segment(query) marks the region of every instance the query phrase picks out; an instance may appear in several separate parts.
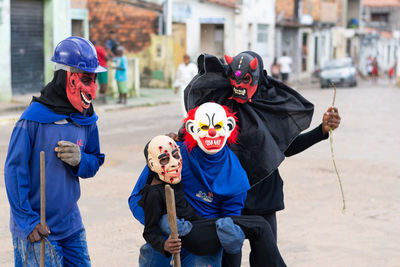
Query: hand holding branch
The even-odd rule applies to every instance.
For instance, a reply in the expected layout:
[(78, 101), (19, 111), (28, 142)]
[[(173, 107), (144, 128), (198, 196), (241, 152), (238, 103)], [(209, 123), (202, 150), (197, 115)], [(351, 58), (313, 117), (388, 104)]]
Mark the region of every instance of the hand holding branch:
[(328, 108), (328, 109), (324, 114), (322, 120), (322, 130), (324, 135), (328, 133), (329, 133), (330, 129), (334, 130), (339, 127), (341, 119), (341, 118), (339, 115), (338, 108), (332, 106)]
[(44, 227), (41, 223), (37, 224), (33, 230), (28, 236), (28, 240), (33, 243), (36, 242), (40, 241), (43, 237), (47, 237), (50, 233), (50, 231), (47, 225), (45, 226)]
[(165, 240), (164, 246), (164, 250), (172, 254), (179, 254), (181, 249), (181, 239), (177, 238), (178, 239), (173, 239), (170, 235), (166, 241)]

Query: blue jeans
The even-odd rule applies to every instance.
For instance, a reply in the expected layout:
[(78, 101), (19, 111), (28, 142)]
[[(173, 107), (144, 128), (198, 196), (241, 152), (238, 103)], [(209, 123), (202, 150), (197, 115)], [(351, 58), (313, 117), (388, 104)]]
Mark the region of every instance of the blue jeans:
[[(48, 267), (57, 266), (55, 259), (56, 258), (59, 265), (64, 267), (73, 266), (91, 266), (90, 259), (87, 246), (85, 228), (64, 239), (55, 241), (49, 241), (53, 248), (52, 250), (46, 241), (45, 254), (45, 266)], [(31, 243), (27, 239), (23, 239), (13, 236), (14, 255), (15, 267), (23, 267), (23, 265)], [(35, 243), (32, 243), (28, 257), (27, 263), (27, 267), (33, 266), (37, 267), (37, 261), (40, 261), (40, 241)]]
[[(197, 256), (192, 254), (188, 252), (182, 248), (180, 254), (182, 267), (221, 267), (222, 250), (218, 253), (214, 255), (206, 256)], [(147, 243), (140, 248), (139, 263), (139, 267), (166, 267), (170, 266), (171, 258), (167, 258), (163, 255), (154, 249)]]

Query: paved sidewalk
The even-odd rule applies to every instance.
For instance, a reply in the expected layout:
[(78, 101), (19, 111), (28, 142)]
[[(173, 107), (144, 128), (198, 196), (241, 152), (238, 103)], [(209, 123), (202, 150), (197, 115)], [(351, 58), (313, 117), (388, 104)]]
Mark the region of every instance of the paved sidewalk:
[[(135, 97), (129, 98), (126, 105), (118, 104), (116, 99), (112, 99), (111, 97), (107, 98), (107, 103), (105, 104), (94, 101), (94, 106), (97, 113), (105, 112), (111, 110), (126, 109), (143, 106), (148, 106), (172, 103), (176, 103), (180, 101), (179, 95), (175, 95), (172, 89), (161, 89), (145, 88), (141, 88), (141, 94), (139, 97)], [(29, 105), (32, 99), (32, 96), (39, 96), (41, 93), (36, 93), (34, 94), (30, 94), (14, 96), (11, 102), (4, 102), (0, 103), (0, 125), (8, 124), (12, 124), (16, 122), (21, 114)]]

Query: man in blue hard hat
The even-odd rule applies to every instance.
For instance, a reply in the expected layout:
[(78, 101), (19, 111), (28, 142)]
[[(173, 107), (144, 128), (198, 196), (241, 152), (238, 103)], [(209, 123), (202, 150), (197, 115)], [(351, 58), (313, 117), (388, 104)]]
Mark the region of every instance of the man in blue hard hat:
[[(46, 266), (90, 266), (85, 232), (77, 202), (80, 197), (80, 178), (93, 177), (103, 163), (105, 156), (100, 151), (98, 130), (96, 122), (98, 118), (91, 103), (96, 96), (96, 74), (105, 71), (99, 64), (94, 46), (88, 40), (78, 37), (69, 37), (58, 44), (51, 60), (55, 63), (54, 79), (42, 89), (39, 97), (34, 97), (31, 104), (20, 117), (13, 130), (9, 146), (4, 172), (6, 189), (10, 205), (10, 228), (13, 238), (15, 266), (23, 266), (25, 261), (30, 266), (36, 266), (40, 253), (40, 240), (46, 237), (46, 247), (45, 260)], [(46, 225), (40, 224), (40, 151), (45, 151), (46, 185)]]

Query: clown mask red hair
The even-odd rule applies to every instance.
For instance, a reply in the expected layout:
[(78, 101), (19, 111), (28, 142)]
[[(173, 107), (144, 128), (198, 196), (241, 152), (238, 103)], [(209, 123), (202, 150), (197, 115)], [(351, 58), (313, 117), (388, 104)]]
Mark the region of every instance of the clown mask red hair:
[(215, 154), (223, 148), (227, 142), (235, 143), (237, 136), (236, 121), (236, 117), (232, 114), (228, 108), (215, 103), (208, 102), (203, 104), (197, 108), (189, 111), (186, 119), (185, 120), (185, 128), (186, 132), (185, 141), (189, 150), (190, 150), (197, 145), (207, 154)]

